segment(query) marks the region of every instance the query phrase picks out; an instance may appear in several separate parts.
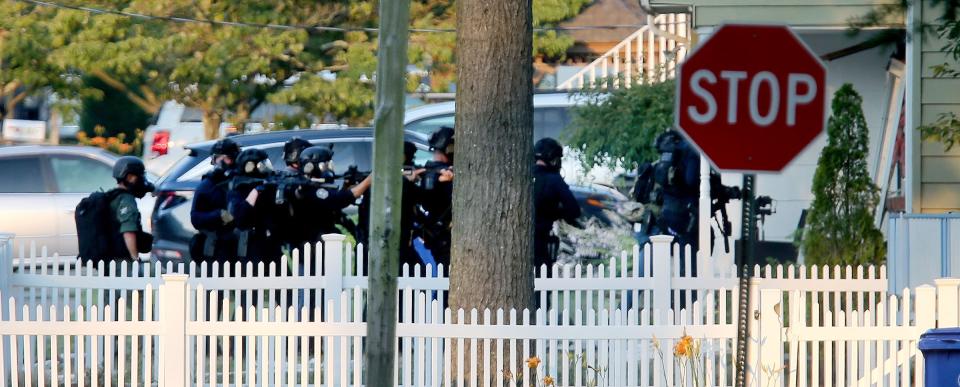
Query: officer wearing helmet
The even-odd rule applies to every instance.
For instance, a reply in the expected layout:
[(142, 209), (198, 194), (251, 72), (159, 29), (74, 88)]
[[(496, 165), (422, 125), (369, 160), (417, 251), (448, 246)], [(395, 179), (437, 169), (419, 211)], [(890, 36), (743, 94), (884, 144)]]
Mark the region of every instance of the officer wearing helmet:
[(433, 152), (433, 160), (426, 163), (424, 168), (416, 170), (412, 177), (418, 179), (414, 195), (416, 199), (416, 222), (419, 228), (414, 231), (415, 236), (420, 238), (435, 262), (449, 268), (450, 260), (453, 182), (454, 178), (453, 168), (454, 150), (454, 129), (449, 127), (442, 127), (431, 135), (428, 142)]
[(196, 190), (191, 211), (191, 222), (198, 232), (190, 242), (190, 252), (193, 259), (199, 261), (208, 260), (215, 260), (226, 261), (236, 255), (237, 239), (235, 233), (234, 216), (228, 211), (227, 198), (229, 180), (235, 174), (235, 166), (237, 158), (240, 153), (240, 148), (235, 142), (227, 137), (216, 142), (211, 149), (211, 162), (214, 166), (213, 170), (205, 175)]
[(313, 145), (308, 141), (296, 136), (290, 139), (284, 144), (283, 153), (283, 159), (287, 166), (286, 172), (296, 174), (300, 173), (300, 166), (299, 164), (302, 152)]
[(318, 242), (321, 235), (329, 233), (340, 233), (335, 226), (341, 217), (342, 210), (352, 204), (365, 193), (372, 183), (372, 175), (368, 176), (356, 185), (346, 189), (341, 189), (334, 184), (336, 178), (332, 163), (333, 151), (325, 147), (313, 146), (302, 151), (298, 164), (303, 177), (309, 180), (312, 184), (300, 185), (295, 192), (293, 204), (293, 212), (296, 224), (301, 224), (300, 229), (305, 233), (301, 236), (302, 242)]
[(543, 138), (535, 143), (534, 154), (536, 162), (534, 168), (534, 266), (539, 269), (543, 265), (552, 266), (556, 260), (556, 251), (559, 241), (556, 237), (550, 235), (554, 222), (563, 220), (572, 225), (580, 227), (577, 221), (581, 214), (581, 209), (566, 183), (560, 174), (560, 170), (562, 155), (562, 146), (555, 140), (551, 138)]
[(139, 253), (146, 253), (150, 251), (152, 246), (152, 236), (142, 231), (140, 214), (136, 204), (136, 199), (142, 198), (149, 192), (153, 192), (155, 188), (153, 184), (147, 181), (144, 164), (139, 158), (131, 156), (124, 156), (117, 160), (113, 169), (113, 176), (117, 182), (117, 192), (109, 204), (110, 210), (114, 223), (118, 225), (114, 251), (136, 261), (139, 257)]
[(275, 187), (263, 182), (274, 174), (274, 170), (266, 152), (259, 149), (245, 149), (238, 154), (236, 161), (236, 170), (227, 195), (228, 211), (237, 230), (237, 257), (242, 262), (255, 260), (266, 264), (279, 258), (280, 254), (280, 242), (277, 235), (273, 234), (276, 219), (274, 217), (276, 206), (274, 201)]

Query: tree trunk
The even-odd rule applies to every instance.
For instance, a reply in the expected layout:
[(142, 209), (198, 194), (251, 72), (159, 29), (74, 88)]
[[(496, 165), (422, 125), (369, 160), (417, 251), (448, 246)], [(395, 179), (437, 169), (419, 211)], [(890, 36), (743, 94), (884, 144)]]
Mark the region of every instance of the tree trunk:
[(205, 139), (210, 140), (220, 138), (220, 127), (222, 120), (222, 116), (217, 112), (210, 110), (204, 110), (202, 120), (204, 131)]
[[(494, 316), (500, 307), (509, 315), (509, 309), (523, 310), (530, 307), (533, 300), (532, 249), (533, 226), (532, 217), (533, 147), (532, 112), (532, 6), (530, 0), (462, 0), (457, 3), (457, 56), (458, 86), (456, 103), (455, 170), (449, 306), (455, 311), (463, 307), (468, 317), (471, 309), (490, 309)], [(499, 378), (502, 365), (492, 370), (492, 377)], [(482, 360), (476, 358), (474, 364), (482, 367)]]

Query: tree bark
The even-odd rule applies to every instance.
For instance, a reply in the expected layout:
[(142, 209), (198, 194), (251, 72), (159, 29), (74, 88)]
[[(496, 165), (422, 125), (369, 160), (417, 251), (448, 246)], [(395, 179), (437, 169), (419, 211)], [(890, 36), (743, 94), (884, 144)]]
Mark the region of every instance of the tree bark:
[(204, 131), (205, 139), (210, 140), (220, 138), (220, 127), (222, 120), (222, 116), (217, 112), (209, 110), (204, 110), (202, 120)]
[[(457, 2), (457, 57), (458, 85), (456, 104), (455, 169), (449, 306), (455, 311), (462, 307), (470, 316), (470, 309), (490, 309), (495, 316), (496, 309), (518, 309), (518, 314), (533, 304), (532, 244), (533, 231), (532, 196), (533, 135), (532, 120), (532, 4), (530, 0), (463, 0)], [(499, 378), (500, 369), (495, 368), (492, 377)], [(483, 361), (478, 359), (474, 364), (481, 366)]]

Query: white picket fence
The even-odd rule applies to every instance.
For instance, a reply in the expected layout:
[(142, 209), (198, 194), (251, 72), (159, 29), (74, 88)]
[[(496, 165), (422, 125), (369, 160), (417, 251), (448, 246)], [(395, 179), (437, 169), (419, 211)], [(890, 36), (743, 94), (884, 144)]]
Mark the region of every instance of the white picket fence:
[[(363, 349), (367, 315), (376, 312), (363, 310), (367, 284), (361, 257), (337, 235), (328, 235), (316, 254), (307, 246), (302, 276), (296, 259), (288, 270), (278, 270), (276, 265), (250, 266), (238, 276), (235, 268), (195, 266), (177, 268), (138, 264), (100, 267), (78, 267), (74, 262), (57, 271), (44, 264), (58, 259), (25, 247), (16, 267), (9, 264), (0, 270), (1, 323), (0, 378), (4, 385), (179, 386), (274, 385), (363, 386)], [(652, 386), (679, 386), (680, 372), (674, 367), (673, 346), (685, 332), (702, 343), (705, 377), (715, 386), (732, 386), (736, 305), (734, 269), (715, 269), (711, 258), (699, 259), (697, 277), (679, 269), (679, 253), (668, 237), (654, 237), (652, 244), (612, 259), (610, 265), (555, 267), (549, 279), (541, 269), (535, 281), (539, 309), (528, 311), (450, 311), (441, 304), (448, 285), (447, 278), (415, 275), (399, 278), (403, 299), (398, 334), (397, 382), (405, 386), (509, 386), (508, 376), (521, 378), (524, 385), (549, 375), (560, 386)], [(753, 385), (818, 386), (870, 385), (883, 386), (920, 386), (923, 380), (922, 358), (915, 348), (920, 334), (928, 328), (957, 325), (960, 280), (940, 280), (936, 286), (904, 291), (902, 296), (888, 295), (884, 268), (851, 268), (757, 267), (752, 281), (750, 365)], [(13, 244), (0, 238), (0, 262), (13, 262)], [(521, 363), (535, 354), (543, 363), (533, 371)]]

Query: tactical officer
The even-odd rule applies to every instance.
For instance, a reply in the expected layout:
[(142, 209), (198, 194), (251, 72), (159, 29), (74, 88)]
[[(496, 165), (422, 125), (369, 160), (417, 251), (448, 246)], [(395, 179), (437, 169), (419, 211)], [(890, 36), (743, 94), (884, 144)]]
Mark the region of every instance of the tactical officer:
[(299, 164), (302, 151), (312, 146), (310, 142), (299, 137), (295, 136), (290, 139), (284, 144), (283, 153), (283, 159), (287, 166), (285, 171), (296, 174), (300, 174), (300, 166)]
[(454, 177), (453, 169), (454, 149), (454, 129), (449, 127), (442, 127), (432, 134), (428, 141), (434, 157), (432, 161), (427, 162), (423, 169), (416, 170), (415, 174), (418, 178), (418, 183), (415, 194), (416, 200), (418, 230), (414, 232), (422, 239), (424, 245), (435, 262), (449, 269), (450, 259), (453, 181)]
[(400, 270), (405, 263), (412, 269), (417, 264), (421, 264), (421, 268), (426, 269), (423, 264), (413, 245), (413, 238), (414, 222), (416, 211), (416, 191), (417, 189), (415, 172), (419, 169), (415, 163), (415, 156), (417, 149), (415, 144), (408, 141), (404, 141), (404, 150), (403, 173), (405, 178), (402, 181), (402, 191), (400, 217)]
[(686, 245), (690, 243), (696, 252), (699, 186), (699, 154), (676, 132), (671, 130), (660, 135), (657, 140), (657, 148), (660, 154), (660, 160), (655, 164), (653, 173), (655, 181), (662, 191), (662, 207), (658, 221), (660, 230), (676, 237), (676, 242)]
[(231, 181), (227, 199), (229, 212), (237, 229), (237, 257), (242, 262), (255, 260), (267, 264), (278, 259), (281, 254), (279, 239), (272, 232), (275, 220), (274, 216), (276, 209), (274, 198), (276, 187), (264, 184), (264, 180), (270, 177), (273, 173), (272, 165), (266, 153), (259, 149), (246, 149), (239, 153), (236, 162), (236, 175)]
[(334, 183), (336, 177), (332, 168), (333, 151), (327, 148), (314, 146), (306, 149), (300, 154), (299, 165), (301, 173), (314, 184), (303, 184), (296, 188), (295, 195), (296, 199), (293, 204), (293, 211), (296, 221), (304, 232), (302, 236), (305, 242), (317, 242), (323, 234), (339, 232), (336, 225), (342, 214), (342, 210), (354, 202), (365, 193), (372, 183), (372, 175), (368, 176), (358, 183), (347, 189), (339, 189)]
[(109, 203), (110, 210), (114, 223), (118, 225), (114, 251), (124, 258), (139, 260), (139, 253), (146, 253), (150, 251), (152, 246), (152, 236), (142, 231), (140, 214), (136, 204), (136, 199), (142, 198), (149, 192), (154, 192), (155, 186), (146, 180), (144, 163), (138, 158), (131, 156), (124, 156), (117, 160), (113, 169), (113, 176), (118, 183), (117, 188), (117, 193)]
[(536, 163), (534, 167), (534, 217), (535, 221), (534, 244), (534, 266), (539, 269), (543, 265), (552, 266), (556, 260), (556, 251), (559, 244), (557, 237), (549, 235), (556, 220), (563, 220), (572, 225), (580, 227), (577, 219), (581, 216), (581, 210), (569, 187), (559, 173), (562, 155), (562, 146), (555, 140), (551, 138), (544, 138), (536, 142), (534, 149)]
[(226, 261), (236, 256), (237, 240), (235, 233), (234, 217), (228, 210), (227, 200), (228, 184), (235, 171), (235, 162), (240, 152), (240, 147), (228, 137), (215, 143), (211, 150), (211, 162), (214, 166), (213, 170), (205, 175), (196, 190), (191, 211), (191, 223), (199, 232), (191, 241), (191, 256), (198, 261), (215, 260)]

